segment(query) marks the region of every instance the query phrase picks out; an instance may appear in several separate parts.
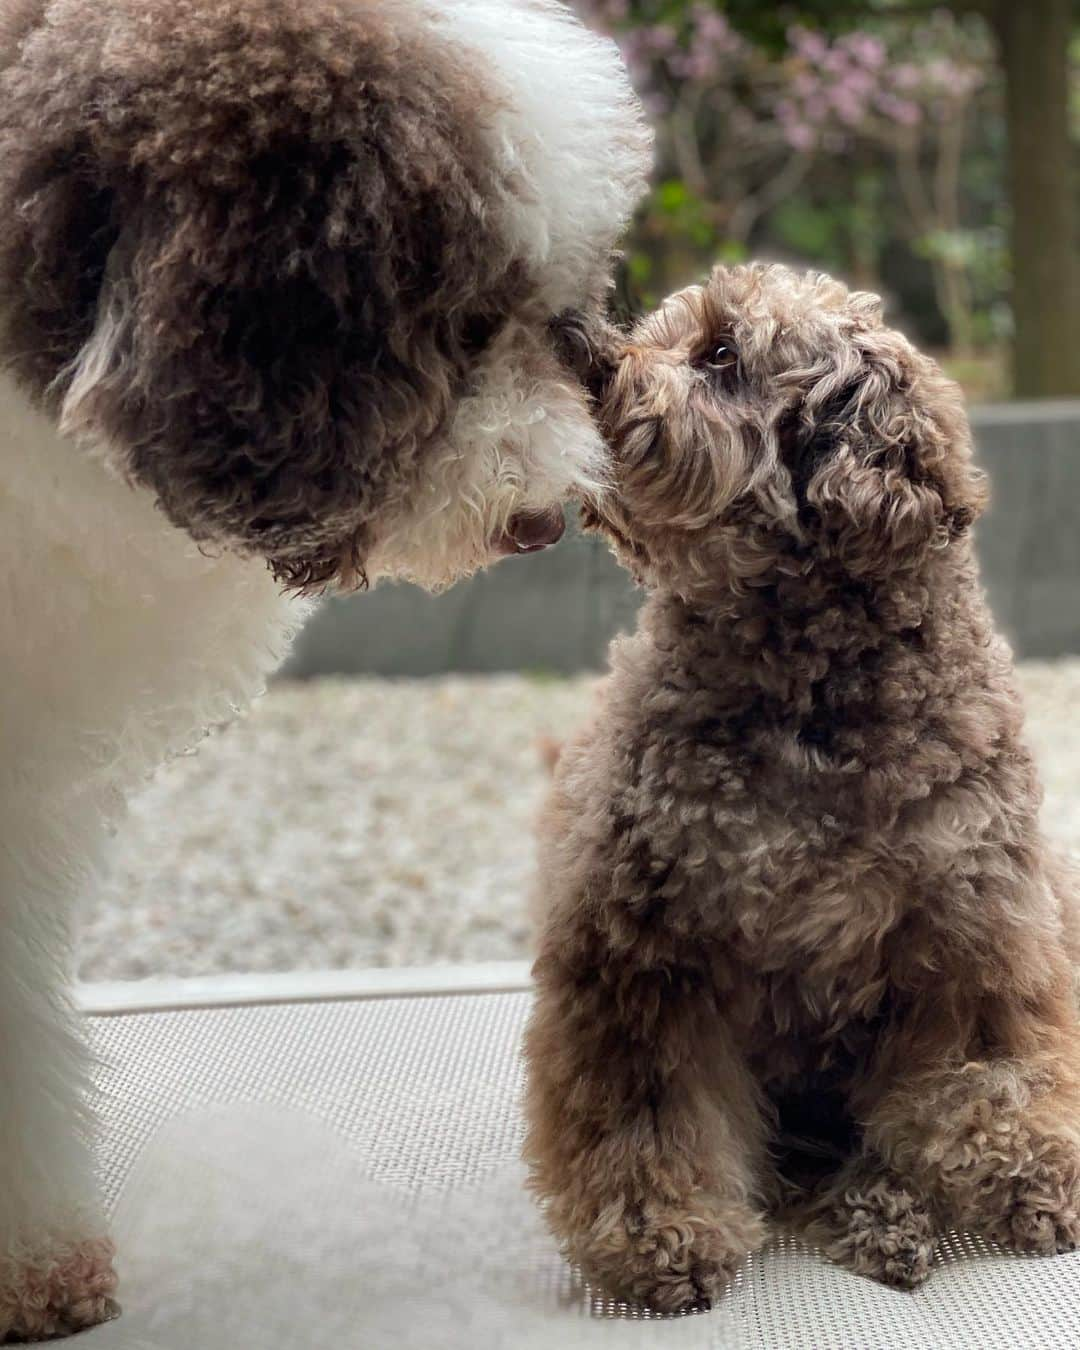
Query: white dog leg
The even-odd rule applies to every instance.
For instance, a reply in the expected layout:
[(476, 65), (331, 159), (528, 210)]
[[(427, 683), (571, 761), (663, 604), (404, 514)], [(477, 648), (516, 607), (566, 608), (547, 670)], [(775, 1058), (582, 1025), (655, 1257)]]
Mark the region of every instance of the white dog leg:
[(75, 895), (91, 877), (97, 811), (87, 802), (79, 812), (21, 778), (16, 767), (6, 762), (0, 774), (0, 1080), (0, 1339), (37, 1339), (69, 1333), (105, 1320), (114, 1314), (112, 1253), (95, 1187), (91, 1154), (87, 1051), (69, 1005), (70, 913)]
[(100, 1321), (113, 1311), (111, 1251), (94, 1183), (88, 1059), (69, 1001), (73, 919), (96, 883), (107, 829), (121, 822), (123, 801), (164, 759), (194, 744), (208, 727), (226, 720), (255, 696), (285, 651), (308, 606), (282, 596), (262, 562), (204, 556), (186, 536), (169, 526), (150, 498), (105, 475), (99, 464), (64, 441), (0, 379), (0, 1130), (0, 1340), (56, 1335)]

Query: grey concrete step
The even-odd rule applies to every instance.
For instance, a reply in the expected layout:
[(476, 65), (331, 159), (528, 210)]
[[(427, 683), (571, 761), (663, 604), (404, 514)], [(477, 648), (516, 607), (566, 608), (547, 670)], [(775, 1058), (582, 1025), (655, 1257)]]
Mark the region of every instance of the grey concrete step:
[[(328, 601), (308, 626), (285, 673), (295, 677), (335, 674), (423, 675), (449, 671), (484, 672), (520, 669), (566, 673), (603, 666), (611, 635), (631, 625), (641, 596), (602, 543), (572, 527), (559, 547), (539, 556), (510, 560), (436, 598), (408, 585), (386, 585), (368, 594)], [(992, 508), (979, 527), (978, 544), (984, 579), (998, 619), (1022, 656), (1051, 657), (1080, 650), (1080, 400), (984, 406), (972, 413), (980, 461), (989, 472), (993, 490)]]

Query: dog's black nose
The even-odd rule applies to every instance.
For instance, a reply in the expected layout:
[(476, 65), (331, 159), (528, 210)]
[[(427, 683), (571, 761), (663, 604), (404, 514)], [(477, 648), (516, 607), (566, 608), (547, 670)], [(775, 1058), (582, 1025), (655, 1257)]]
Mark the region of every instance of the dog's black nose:
[(520, 512), (511, 518), (505, 531), (496, 542), (496, 552), (506, 555), (523, 554), (538, 552), (558, 542), (562, 537), (565, 530), (565, 517), (562, 507), (555, 507), (543, 512)]

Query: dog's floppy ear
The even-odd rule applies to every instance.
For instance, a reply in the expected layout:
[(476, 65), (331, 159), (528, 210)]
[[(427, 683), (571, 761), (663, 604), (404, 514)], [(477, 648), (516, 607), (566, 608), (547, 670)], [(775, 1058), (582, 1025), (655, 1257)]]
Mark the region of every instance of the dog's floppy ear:
[(365, 531), (382, 500), (406, 482), (424, 446), (450, 415), (476, 354), (494, 336), (522, 283), (499, 224), (499, 205), (514, 188), (501, 178), (483, 130), (490, 103), (474, 61), (432, 30), (420, 6), (396, 0), (377, 5), (241, 0), (56, 0), (0, 79), (0, 358), (67, 430), (101, 447), (126, 476), (153, 491), (170, 519), (200, 540), (263, 555), (287, 583), (309, 587), (362, 569)]
[(887, 344), (892, 335), (883, 332), (856, 372), (811, 391), (803, 408), (781, 428), (781, 456), (791, 479), (803, 526), (818, 532), (821, 542), (855, 573), (870, 574), (892, 570), (965, 533), (986, 504), (985, 476), (972, 464), (970, 433), (958, 389), (931, 363), (898, 338), (894, 348)]

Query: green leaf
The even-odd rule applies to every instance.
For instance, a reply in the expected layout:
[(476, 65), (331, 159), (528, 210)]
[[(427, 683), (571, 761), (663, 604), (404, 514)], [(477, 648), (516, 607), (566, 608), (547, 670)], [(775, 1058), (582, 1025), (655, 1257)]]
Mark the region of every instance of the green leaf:
[(673, 214), (685, 208), (692, 200), (689, 190), (684, 182), (678, 179), (672, 179), (661, 183), (656, 190), (656, 201), (660, 208), (669, 214)]

